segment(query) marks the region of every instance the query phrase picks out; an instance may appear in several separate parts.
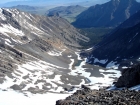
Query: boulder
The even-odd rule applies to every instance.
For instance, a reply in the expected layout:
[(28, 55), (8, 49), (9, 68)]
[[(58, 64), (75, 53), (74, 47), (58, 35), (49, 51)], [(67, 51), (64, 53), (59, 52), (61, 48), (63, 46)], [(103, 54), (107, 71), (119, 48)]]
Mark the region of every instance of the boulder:
[(119, 88), (124, 87), (129, 88), (140, 84), (140, 64), (137, 65), (131, 68), (124, 69), (122, 72), (122, 76), (120, 76), (118, 80), (115, 84), (116, 87)]

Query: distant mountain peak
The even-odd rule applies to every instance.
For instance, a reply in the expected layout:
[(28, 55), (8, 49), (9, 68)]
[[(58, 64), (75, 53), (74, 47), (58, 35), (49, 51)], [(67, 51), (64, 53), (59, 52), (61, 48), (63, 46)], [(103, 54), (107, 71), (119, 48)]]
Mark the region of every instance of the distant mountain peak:
[[(118, 6), (121, 5), (122, 6), (123, 4), (124, 7), (128, 6), (126, 7), (131, 7), (129, 6), (134, 5), (138, 3), (136, 0), (112, 0), (108, 3), (112, 3), (114, 6), (114, 4)], [(120, 8), (120, 7), (119, 6), (119, 8)]]
[(86, 28), (89, 27), (115, 27), (117, 26), (134, 14), (138, 11), (140, 10), (140, 3), (139, 3), (135, 0), (112, 0), (106, 3), (105, 4), (92, 6), (87, 10), (78, 15), (76, 21), (72, 24), (76, 27)]
[(120, 0), (110, 0), (113, 2), (120, 2)]
[(111, 2), (118, 4), (126, 3), (127, 4), (132, 4), (138, 2), (135, 0), (111, 0)]
[(136, 2), (136, 0), (110, 0), (113, 2), (127, 2), (131, 1), (132, 2)]

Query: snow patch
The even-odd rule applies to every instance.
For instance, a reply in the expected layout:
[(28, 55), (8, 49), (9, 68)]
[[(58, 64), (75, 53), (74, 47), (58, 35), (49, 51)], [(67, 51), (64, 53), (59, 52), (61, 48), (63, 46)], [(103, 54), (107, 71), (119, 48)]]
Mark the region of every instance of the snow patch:
[[(24, 94), (16, 92), (11, 90), (5, 91), (0, 90), (0, 95), (1, 93), (0, 98), (0, 104), (3, 105), (18, 105), (20, 102), (20, 105), (39, 105), (37, 104), (43, 105), (47, 105), (45, 104), (50, 105), (55, 105), (56, 101), (60, 99), (64, 99), (70, 95), (72, 94), (60, 94), (52, 93), (40, 94), (36, 94), (26, 93)], [(26, 96), (24, 95), (28, 95), (28, 97)]]
[(122, 68), (122, 69), (126, 69), (129, 68), (125, 66), (123, 67)]
[[(47, 83), (51, 84), (52, 88), (53, 93), (54, 92), (58, 91), (57, 87), (58, 87), (54, 82), (61, 84), (64, 84), (61, 81), (61, 75), (55, 75), (55, 77), (51, 79), (49, 79), (49, 76), (54, 75), (54, 70), (55, 72), (57, 67), (58, 69), (58, 66), (53, 65), (49, 65), (49, 64), (43, 61), (35, 61), (31, 62), (27, 62), (26, 64), (18, 65), (18, 69), (16, 70), (14, 70), (13, 74), (12, 72), (13, 78), (9, 78), (7, 75), (5, 78), (6, 79), (3, 84), (0, 84), (0, 88), (3, 89), (8, 89), (15, 84), (21, 86), (19, 85), (24, 84), (27, 86), (21, 90), (27, 90), (31, 87), (35, 88), (38, 87), (40, 88), (38, 89), (42, 89), (42, 86), (46, 83)], [(38, 80), (43, 82), (36, 82), (39, 81)], [(60, 86), (59, 89), (61, 88)]]
[(54, 49), (54, 51), (49, 51), (48, 54), (52, 56), (62, 56), (62, 53), (67, 49), (62, 49), (62, 51), (57, 51), (59, 50)]
[(36, 32), (36, 36), (38, 34), (44, 34), (44, 32), (38, 28), (34, 26), (26, 21), (25, 22), (25, 23), (28, 29), (29, 28), (32, 30), (30, 31)]
[(104, 64), (109, 60), (100, 60), (96, 58), (95, 57), (94, 63), (99, 63)]
[(111, 68), (116, 69), (118, 69), (119, 64), (116, 64), (117, 62), (110, 61), (112, 62), (108, 63), (108, 66), (107, 64), (106, 68), (111, 69)]
[[(84, 65), (86, 65), (86, 58), (84, 61), (83, 60), (79, 66), (76, 66), (74, 70), (71, 70), (71, 73), (68, 74), (73, 75), (75, 76), (80, 74), (82, 76), (86, 77), (91, 83), (89, 84), (94, 84), (94, 86), (97, 90), (97, 87), (99, 90), (99, 85), (102, 86), (107, 86), (112, 84), (114, 80), (112, 77), (119, 77), (121, 75), (120, 71), (111, 69), (110, 70), (106, 70), (100, 69), (99, 72), (104, 76), (102, 77), (94, 77), (92, 76), (91, 78), (91, 73), (90, 72), (86, 72), (86, 68), (83, 68)], [(72, 65), (74, 61), (74, 58), (71, 63)], [(109, 74), (104, 73), (106, 72), (109, 72)], [(98, 84), (99, 83), (101, 84)]]
[(2, 28), (1, 26), (0, 29), (1, 33), (5, 34), (6, 33), (10, 33), (17, 36), (24, 36), (24, 33), (20, 30), (17, 29), (13, 27), (9, 24), (10, 25), (6, 24), (8, 25), (2, 24)]
[(72, 56), (73, 55), (68, 55), (68, 58), (71, 58)]
[(88, 51), (89, 51), (93, 49), (93, 47), (90, 48), (85, 50)]
[(140, 85), (135, 86), (128, 89), (133, 90), (140, 91)]
[(0, 18), (5, 21), (6, 19), (2, 12), (3, 11), (0, 7)]
[[(114, 86), (112, 86), (106, 90), (110, 90), (108, 91), (112, 90), (120, 90), (125, 89), (125, 87), (119, 88), (117, 88), (117, 87), (113, 85)], [(138, 86), (134, 86), (127, 89), (131, 90), (140, 91), (140, 85), (136, 85)]]
[(128, 42), (130, 42), (140, 33), (136, 33), (134, 37), (133, 35), (133, 38)]
[(69, 69), (72, 70), (73, 69), (74, 59), (70, 59), (71, 61), (71, 63), (69, 65)]
[(76, 56), (77, 54), (77, 59), (80, 60), (82, 60), (80, 56), (79, 52), (75, 52)]

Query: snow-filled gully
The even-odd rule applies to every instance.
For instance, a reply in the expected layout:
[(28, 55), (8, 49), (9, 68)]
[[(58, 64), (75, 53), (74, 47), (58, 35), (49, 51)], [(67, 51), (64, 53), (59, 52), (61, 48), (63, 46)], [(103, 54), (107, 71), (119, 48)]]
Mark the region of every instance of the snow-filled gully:
[[(54, 79), (45, 79), (45, 77), (46, 76), (42, 75), (42, 72), (46, 73), (48, 75), (53, 75), (53, 69), (55, 72), (55, 68), (61, 68), (54, 65), (51, 65), (45, 62), (40, 61), (38, 62), (29, 62), (26, 64), (20, 65), (13, 75), (15, 78), (16, 82), (12, 82), (14, 81), (8, 77), (6, 77), (7, 80), (8, 81), (0, 85), (0, 104), (3, 105), (18, 105), (16, 104), (20, 103), (20, 105), (38, 105), (38, 103), (42, 105), (55, 105), (56, 100), (63, 99), (70, 95), (75, 91), (65, 94), (59, 94), (59, 92), (64, 90), (63, 87), (59, 86), (59, 87), (55, 84), (53, 83), (56, 82), (60, 84), (63, 84), (60, 79), (61, 75), (55, 75)], [(77, 54), (77, 59), (74, 59), (72, 55), (67, 57), (69, 58), (71, 62), (68, 69), (72, 72), (69, 73), (69, 75), (76, 76), (80, 74), (82, 76), (88, 79), (92, 85), (91, 89), (98, 89), (103, 86), (106, 86), (111, 85), (114, 80), (112, 77), (118, 77), (120, 76), (120, 72), (112, 69), (108, 70), (99, 69), (100, 74), (104, 75), (102, 76), (104, 77), (97, 77), (91, 76), (91, 73), (89, 72), (85, 72), (87, 71), (85, 70), (90, 68), (85, 68), (82, 66), (86, 65), (86, 59), (81, 59), (78, 53), (79, 52), (75, 52), (76, 56)], [(5, 88), (11, 86), (12, 84), (16, 84), (20, 85), (21, 83), (26, 82), (27, 84), (27, 85), (23, 90), (23, 91), (27, 91), (29, 87), (36, 87), (36, 86), (40, 89), (42, 89), (43, 83), (41, 83), (35, 84), (35, 82), (39, 79), (47, 80), (45, 81), (50, 84), (51, 84), (52, 87), (54, 87), (49, 90), (56, 93), (49, 93), (49, 92), (42, 94), (32, 94), (29, 92), (20, 93), (17, 91)], [(79, 60), (80, 61), (80, 65), (74, 67), (75, 60)], [(85, 82), (83, 78), (82, 81), (78, 86), (79, 86), (86, 83)], [(29, 79), (24, 79), (22, 78), (26, 76), (29, 76)], [(32, 69), (33, 71), (28, 70), (28, 68)], [(18, 96), (18, 100), (14, 100), (17, 98)], [(31, 80), (32, 80), (32, 82), (28, 82)], [(51, 87), (49, 86), (48, 86), (49, 89)], [(22, 73), (20, 72), (18, 71), (22, 71)], [(46, 68), (47, 70), (47, 71), (45, 70)], [(5, 90), (6, 89), (6, 91), (2, 91)]]
[[(70, 75), (74, 75), (75, 76), (79, 74), (81, 74), (81, 76), (83, 76), (87, 78), (93, 86), (92, 88), (95, 89), (99, 89), (100, 87), (107, 86), (111, 85), (114, 81), (115, 79), (113, 78), (118, 78), (121, 74), (119, 70), (111, 69), (106, 70), (100, 69), (99, 70), (100, 74), (104, 75), (102, 76), (104, 77), (97, 77), (91, 76), (91, 73), (86, 71), (86, 69), (87, 69), (89, 68), (85, 68), (82, 66), (86, 65), (86, 59), (83, 59), (79, 66), (75, 66), (73, 70), (72, 70), (74, 62), (74, 59), (71, 59), (71, 62), (69, 66), (69, 69), (71, 69)], [(76, 52), (75, 54), (77, 55), (77, 59), (80, 60), (82, 59), (80, 58), (78, 53)]]

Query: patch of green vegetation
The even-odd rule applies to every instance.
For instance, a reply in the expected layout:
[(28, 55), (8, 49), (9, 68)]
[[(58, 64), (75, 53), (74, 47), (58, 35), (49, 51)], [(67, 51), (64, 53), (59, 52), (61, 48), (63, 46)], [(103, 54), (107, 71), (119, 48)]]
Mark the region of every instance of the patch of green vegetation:
[(75, 21), (77, 16), (82, 12), (80, 12), (78, 13), (66, 14), (59, 14), (60, 16), (64, 18), (71, 23)]
[(102, 40), (104, 36), (105, 35), (112, 31), (114, 29), (112, 28), (81, 28), (83, 29), (79, 29), (79, 32), (83, 35), (84, 35), (90, 39), (90, 41), (88, 42), (80, 42), (80, 45), (84, 47), (82, 48), (88, 48), (93, 46), (97, 44), (101, 41), (102, 41)]
[(83, 7), (78, 5), (75, 5), (71, 6), (61, 6), (53, 8), (49, 10), (48, 11), (48, 15), (52, 15), (58, 13), (60, 17), (62, 17), (69, 21), (71, 23), (75, 21), (77, 16), (82, 12), (86, 10), (87, 8), (88, 7)]
[(76, 16), (71, 16), (67, 15), (69, 16), (63, 16), (63, 18), (67, 20), (67, 21), (71, 23), (75, 21), (76, 20)]

